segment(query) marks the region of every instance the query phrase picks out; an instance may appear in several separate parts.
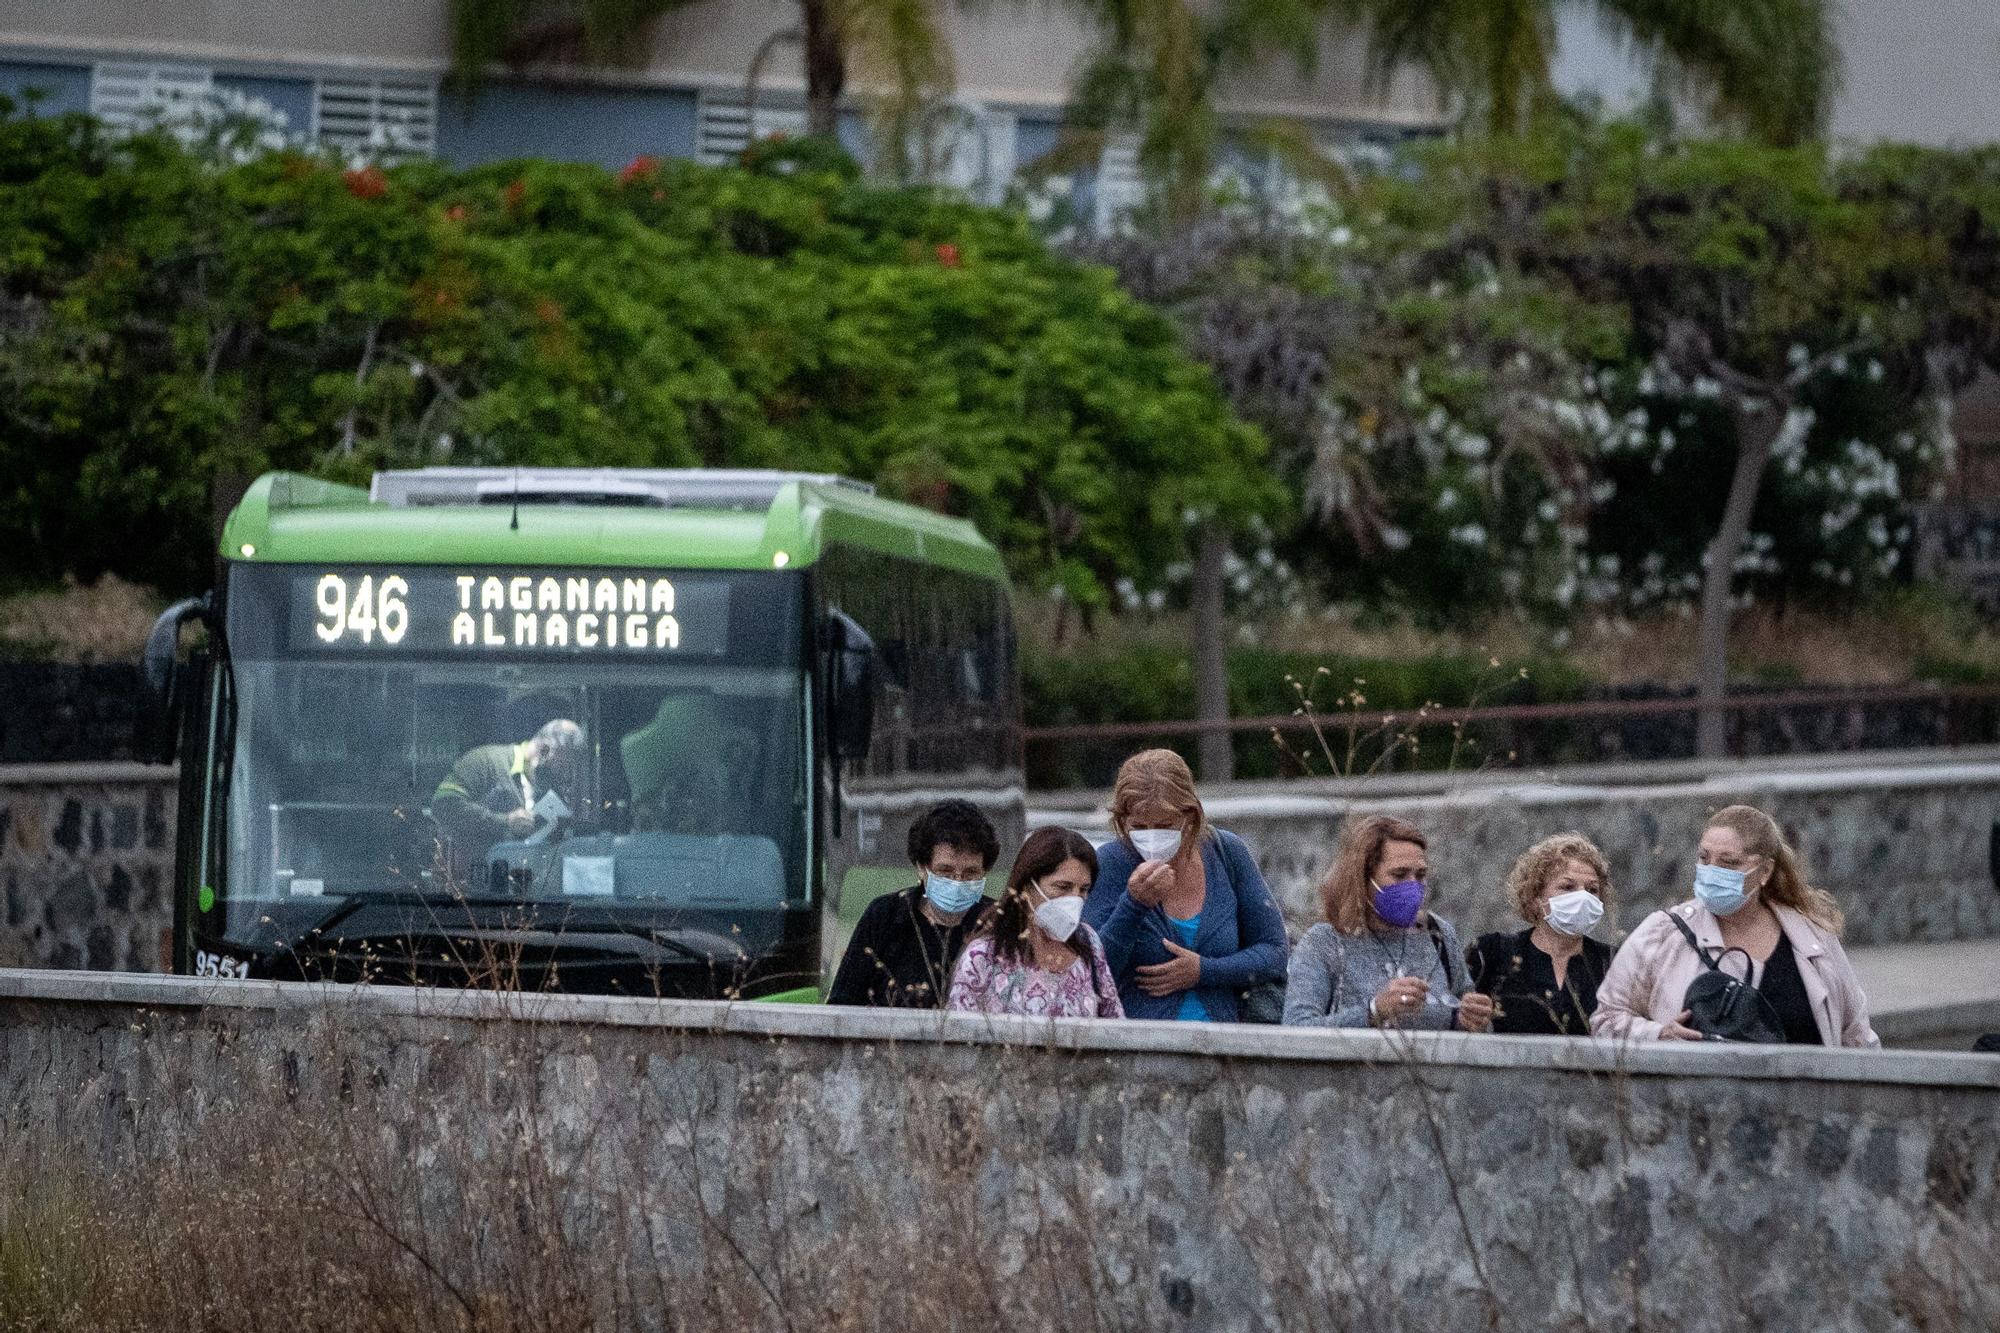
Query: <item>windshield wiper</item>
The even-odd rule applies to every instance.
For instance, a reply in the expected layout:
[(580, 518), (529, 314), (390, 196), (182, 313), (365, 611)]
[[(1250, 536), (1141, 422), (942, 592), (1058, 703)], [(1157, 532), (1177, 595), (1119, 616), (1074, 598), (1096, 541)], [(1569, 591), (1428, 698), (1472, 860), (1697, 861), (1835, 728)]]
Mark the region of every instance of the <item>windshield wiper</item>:
[(363, 907), (379, 905), (417, 907), (460, 906), (476, 907), (489, 906), (528, 906), (521, 899), (510, 897), (482, 896), (455, 896), (440, 902), (431, 895), (403, 892), (385, 893), (358, 893), (347, 895), (305, 930), (297, 934), (289, 946), (280, 941), (273, 948), (273, 953), (283, 953), (323, 938), (324, 934)]

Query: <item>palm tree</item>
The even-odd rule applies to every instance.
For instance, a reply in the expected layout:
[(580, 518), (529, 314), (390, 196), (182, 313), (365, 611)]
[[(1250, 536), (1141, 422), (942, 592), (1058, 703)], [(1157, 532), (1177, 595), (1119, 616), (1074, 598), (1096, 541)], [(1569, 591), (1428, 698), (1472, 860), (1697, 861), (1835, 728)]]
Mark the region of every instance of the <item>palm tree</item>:
[[(800, 0), (800, 23), (773, 34), (760, 53), (760, 61), (780, 42), (801, 45), (807, 85), (808, 132), (833, 136), (851, 67), (886, 91), (885, 114), (893, 132), (913, 120), (916, 110), (951, 85), (952, 65), (938, 0)], [(462, 88), (474, 87), (483, 71), (495, 64), (518, 66), (547, 62), (638, 63), (646, 58), (652, 25), (690, 0), (581, 0), (552, 11), (533, 0), (451, 0), (455, 75)]]
[[(1191, 238), (1202, 229), (1223, 137), (1215, 92), (1225, 74), (1261, 67), (1274, 56), (1288, 57), (1309, 72), (1318, 53), (1326, 0), (1082, 0), (1101, 32), (1101, 44), (1080, 75), (1073, 98), (1070, 142), (1056, 157), (1094, 156), (1114, 128), (1138, 132), (1140, 170), (1149, 187), (1152, 231), (1143, 251), (1172, 265), (1184, 258)], [(1230, 544), (1229, 514), (1201, 514), (1194, 536), (1191, 600), (1192, 659), (1198, 721), (1220, 724), (1228, 719), (1225, 576)], [(1333, 171), (1297, 127), (1273, 123), (1248, 127), (1243, 135), (1309, 175)], [(1205, 781), (1227, 780), (1233, 769), (1233, 745), (1228, 732), (1216, 728), (1199, 734), (1198, 768)], [(1165, 301), (1187, 328), (1191, 351), (1214, 364), (1218, 350), (1204, 342), (1197, 305), (1177, 307)]]
[(1559, 18), (1570, 12), (1590, 12), (1605, 29), (1673, 85), (1704, 96), (1714, 113), (1757, 137), (1783, 145), (1815, 137), (1838, 83), (1839, 60), (1834, 0), (1335, 0), (1339, 16), (1368, 34), (1371, 72), (1379, 85), (1406, 68), (1421, 70), (1494, 136), (1520, 133), (1556, 101), (1551, 73)]

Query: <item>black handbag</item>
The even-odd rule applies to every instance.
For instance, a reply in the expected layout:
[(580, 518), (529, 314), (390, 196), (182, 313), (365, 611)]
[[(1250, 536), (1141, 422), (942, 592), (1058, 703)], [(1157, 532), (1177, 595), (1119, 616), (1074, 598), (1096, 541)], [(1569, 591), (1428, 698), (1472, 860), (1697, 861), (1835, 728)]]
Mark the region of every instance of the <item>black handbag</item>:
[(1687, 1024), (1710, 1040), (1781, 1044), (1786, 1040), (1782, 1023), (1772, 1006), (1755, 986), (1726, 972), (1719, 966), (1720, 958), (1734, 952), (1744, 956), (1747, 968), (1754, 963), (1743, 949), (1730, 947), (1713, 956), (1703, 948), (1687, 925), (1675, 913), (1667, 912), (1667, 916), (1707, 967), (1689, 985), (1681, 1007), (1691, 1014)]

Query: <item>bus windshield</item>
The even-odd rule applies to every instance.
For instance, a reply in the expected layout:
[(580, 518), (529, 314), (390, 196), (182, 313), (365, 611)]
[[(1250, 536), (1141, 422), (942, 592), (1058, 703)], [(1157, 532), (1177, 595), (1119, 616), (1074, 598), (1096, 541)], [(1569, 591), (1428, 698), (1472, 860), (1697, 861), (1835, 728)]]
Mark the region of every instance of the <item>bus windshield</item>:
[(227, 938), (269, 948), (342, 904), (376, 897), (558, 904), (602, 917), (734, 917), (806, 906), (809, 791), (802, 582), (798, 574), (509, 568), (234, 566), (228, 589), (228, 693), (217, 797), (228, 809), (223, 887)]

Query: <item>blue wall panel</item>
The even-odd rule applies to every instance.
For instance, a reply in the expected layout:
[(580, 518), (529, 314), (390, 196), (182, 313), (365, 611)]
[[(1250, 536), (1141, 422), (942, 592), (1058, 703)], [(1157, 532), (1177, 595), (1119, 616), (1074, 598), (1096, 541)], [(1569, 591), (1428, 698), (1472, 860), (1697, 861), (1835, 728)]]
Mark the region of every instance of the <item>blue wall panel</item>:
[(315, 82), (310, 79), (296, 79), (242, 76), (220, 73), (213, 78), (216, 85), (248, 96), (262, 99), (287, 117), (287, 133), (302, 139), (311, 134)]
[(692, 91), (490, 84), (469, 100), (447, 89), (439, 95), (438, 156), (453, 165), (466, 166), (519, 157), (541, 157), (621, 167), (640, 154), (692, 157), (695, 147), (696, 96)]
[(47, 94), (35, 107), (40, 114), (49, 114), (88, 110), (91, 78), (89, 66), (63, 65), (0, 59), (0, 92), (20, 104), (26, 91), (33, 89)]

